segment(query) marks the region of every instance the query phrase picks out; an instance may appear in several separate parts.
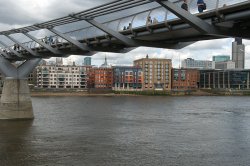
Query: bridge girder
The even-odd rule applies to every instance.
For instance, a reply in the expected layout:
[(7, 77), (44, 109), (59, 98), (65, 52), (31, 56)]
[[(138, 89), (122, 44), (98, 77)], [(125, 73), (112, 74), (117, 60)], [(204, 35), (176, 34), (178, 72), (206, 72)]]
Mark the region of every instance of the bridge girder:
[(39, 57), (40, 55), (36, 52), (27, 47), (23, 44), (11, 36), (10, 35), (6, 35), (7, 39), (8, 38), (15, 43), (24, 49), (28, 52), (33, 56), (35, 57)]
[(80, 49), (84, 51), (93, 51), (91, 48), (86, 45), (83, 45), (85, 44), (78, 42), (80, 41), (75, 40), (68, 36), (60, 32), (55, 29), (51, 28), (48, 28), (48, 30), (52, 32), (62, 38), (66, 40), (76, 46)]
[(1, 50), (2, 48), (0, 50), (0, 54), (2, 54), (5, 58), (9, 59), (13, 58), (13, 57), (9, 55), (5, 52)]
[(33, 36), (28, 33), (23, 33), (23, 34), (31, 39), (45, 48), (51, 52), (57, 55), (64, 54), (62, 52), (54, 48), (53, 48), (49, 45), (39, 40)]
[(4, 42), (0, 41), (0, 45), (1, 43), (5, 48), (6, 49), (7, 48), (14, 54), (18, 57), (20, 58), (24, 58), (25, 57), (18, 52), (10, 47), (7, 46)]
[(167, 0), (153, 0), (160, 4), (161, 6), (167, 9), (173, 13), (181, 19), (183, 20), (198, 31), (203, 34), (219, 34), (219, 30), (214, 26), (210, 24), (196, 16), (191, 14), (191, 13), (177, 6), (173, 3)]

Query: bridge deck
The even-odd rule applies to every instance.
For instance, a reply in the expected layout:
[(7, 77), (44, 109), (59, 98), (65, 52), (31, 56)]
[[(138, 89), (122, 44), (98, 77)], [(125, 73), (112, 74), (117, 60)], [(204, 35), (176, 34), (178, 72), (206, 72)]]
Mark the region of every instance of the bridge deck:
[[(168, 48), (172, 48), (174, 44), (182, 42), (190, 42), (200, 40), (214, 39), (228, 37), (225, 35), (216, 35), (202, 34), (187, 23), (180, 19), (172, 13), (161, 7), (153, 7), (153, 8), (117, 19), (101, 23), (112, 29), (131, 39), (160, 43), (152, 45), (153, 47)], [(107, 52), (126, 52), (128, 46), (110, 35), (100, 30), (93, 26), (87, 26), (63, 33), (80, 42), (93, 50), (83, 50), (78, 48), (70, 42), (55, 34), (52, 36), (54, 43), (51, 43), (51, 47), (55, 48), (60, 51), (63, 51), (63, 55), (59, 54), (57, 55), (47, 49), (36, 42), (35, 41), (21, 42), (24, 46), (36, 52), (41, 58), (60, 56), (67, 56), (72, 54), (79, 55), (92, 55), (96, 52), (100, 51)], [(193, 0), (190, 5), (190, 13), (191, 13), (207, 22), (224, 28), (233, 27), (236, 23), (248, 21), (250, 16), (250, 2), (245, 0), (232, 1), (228, 2), (221, 0), (216, 4), (216, 0), (212, 0), (207, 4), (208, 10), (203, 13), (198, 13)], [(61, 21), (67, 19), (69, 24), (73, 22), (80, 23), (83, 21), (68, 19), (68, 17), (64, 17), (57, 20), (49, 21), (41, 24), (39, 28), (34, 28), (33, 26), (21, 28), (20, 29), (0, 32), (0, 34), (5, 35), (21, 33), (24, 30), (30, 31), (37, 30), (43, 31), (45, 25), (53, 24), (57, 25), (62, 24)], [(30, 52), (22, 48), (16, 51), (23, 56), (18, 58), (12, 50), (15, 43), (11, 42), (7, 47), (2, 47), (2, 51), (10, 56), (4, 58), (18, 60), (35, 58)], [(146, 22), (149, 16), (153, 19), (155, 17), (157, 21), (150, 23)], [(81, 12), (82, 14), (97, 12), (92, 10)], [(179, 7), (181, 3), (178, 0), (175, 4)], [(38, 39), (43, 42), (48, 39), (44, 38)], [(147, 1), (139, 1), (144, 4), (150, 3)], [(222, 16), (221, 20), (219, 20), (218, 16)], [(150, 43), (143, 46), (151, 46)], [(103, 13), (108, 12), (103, 9)], [(131, 23), (130, 27), (127, 26)], [(3, 53), (2, 56), (6, 56)]]

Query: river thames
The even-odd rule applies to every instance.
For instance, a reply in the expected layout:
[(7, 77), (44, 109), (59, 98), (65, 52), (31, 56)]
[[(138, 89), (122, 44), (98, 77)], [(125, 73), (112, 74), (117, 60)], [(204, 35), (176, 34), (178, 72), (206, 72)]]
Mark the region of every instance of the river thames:
[(35, 117), (34, 121), (0, 121), (0, 165), (3, 166), (59, 166), (63, 165), (70, 166), (164, 166), (172, 165), (189, 166), (206, 166), (217, 165), (234, 166), (239, 165), (244, 166), (250, 165), (250, 97), (152, 97), (148, 96), (130, 97), (126, 96), (114, 97), (36, 97), (32, 98)]

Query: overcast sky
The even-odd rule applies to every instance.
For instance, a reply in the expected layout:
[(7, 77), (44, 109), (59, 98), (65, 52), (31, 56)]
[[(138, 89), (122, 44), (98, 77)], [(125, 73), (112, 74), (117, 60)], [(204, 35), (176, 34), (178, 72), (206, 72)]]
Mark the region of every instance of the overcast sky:
[[(112, 0), (43, 0), (0, 0), (0, 30), (9, 30), (9, 29), (21, 27), (45, 21), (64, 16), (68, 15), (69, 13), (82, 11), (86, 9), (99, 5)], [(189, 57), (192, 58), (202, 60), (204, 59), (211, 60), (213, 55), (231, 55), (231, 47), (233, 39), (229, 38), (227, 39), (217, 40), (203, 41), (197, 42), (187, 47), (180, 50), (157, 49), (153, 48), (140, 47), (128, 53), (124, 54), (103, 53), (99, 53), (92, 56), (92, 61), (94, 65), (100, 65), (103, 61), (105, 56), (107, 56), (109, 64), (124, 65), (131, 65), (134, 59), (145, 57), (148, 53), (149, 57), (160, 58), (168, 58), (173, 60), (174, 67), (178, 67), (181, 60)], [(243, 42), (246, 47), (246, 68), (250, 68), (250, 41), (244, 40)], [(83, 59), (83, 57), (75, 56), (71, 56), (70, 59), (79, 61), (80, 63)]]

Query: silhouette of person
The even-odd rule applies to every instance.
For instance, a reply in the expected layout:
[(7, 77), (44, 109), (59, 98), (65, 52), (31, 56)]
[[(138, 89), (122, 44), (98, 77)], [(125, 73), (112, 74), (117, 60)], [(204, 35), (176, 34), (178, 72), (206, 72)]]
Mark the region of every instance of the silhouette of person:
[(204, 9), (204, 1), (202, 0), (197, 0), (197, 4), (199, 13), (202, 13)]
[(188, 9), (187, 0), (183, 0), (183, 5), (182, 3), (181, 8), (187, 11), (188, 11)]

